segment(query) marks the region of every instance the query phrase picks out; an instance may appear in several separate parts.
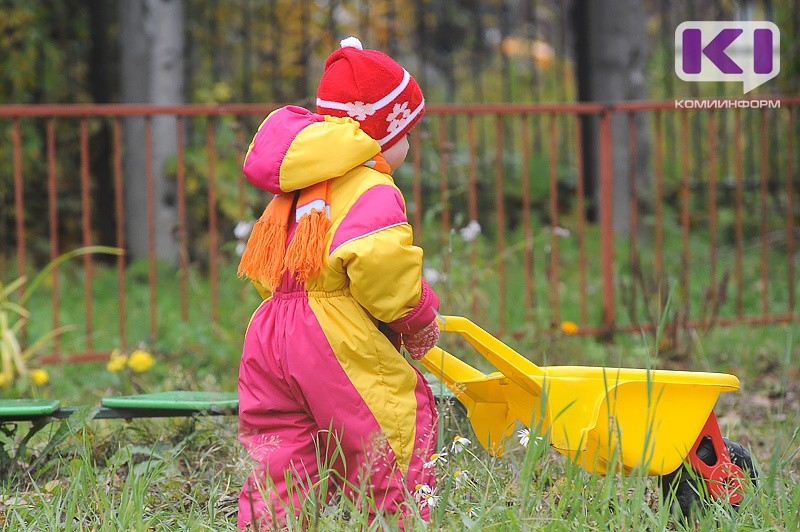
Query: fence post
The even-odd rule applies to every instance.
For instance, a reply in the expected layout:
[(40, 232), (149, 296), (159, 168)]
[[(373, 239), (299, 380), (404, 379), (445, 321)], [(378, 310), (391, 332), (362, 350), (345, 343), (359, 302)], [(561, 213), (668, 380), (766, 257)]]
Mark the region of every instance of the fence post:
[(605, 107), (601, 113), (599, 127), (600, 166), (599, 170), (600, 186), (600, 210), (601, 242), (601, 260), (603, 303), (603, 322), (601, 335), (609, 338), (613, 336), (615, 325), (615, 306), (613, 268), (614, 260), (613, 221), (613, 169), (611, 123), (611, 107)]

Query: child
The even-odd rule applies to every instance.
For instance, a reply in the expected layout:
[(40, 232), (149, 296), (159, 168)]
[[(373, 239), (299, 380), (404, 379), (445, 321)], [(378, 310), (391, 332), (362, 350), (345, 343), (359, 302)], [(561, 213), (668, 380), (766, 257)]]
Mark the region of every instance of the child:
[[(330, 463), (346, 495), (366, 494), (370, 499), (354, 501), (360, 506), (370, 505), (370, 512), (409, 513), (404, 503), (419, 485), (433, 486), (432, 470), (422, 468), (436, 445), (437, 414), (432, 393), (424, 377), (398, 352), (401, 341), (414, 359), (421, 358), (435, 343), (440, 332), (434, 317), (439, 299), (421, 277), (422, 250), (412, 245), (412, 230), (406, 218), (404, 199), (390, 175), (405, 159), (408, 149), (407, 133), (424, 113), (424, 99), (416, 82), (399, 64), (381, 52), (363, 49), (358, 39), (349, 38), (328, 58), (318, 90), (317, 114), (299, 107), (288, 106), (271, 113), (257, 131), (244, 162), (244, 173), (251, 184), (275, 195), (252, 231), (238, 271), (255, 283), (265, 300), (253, 315), (246, 334), (239, 375), (240, 439), (258, 464), (240, 492), (239, 528), (282, 522), (287, 505), (298, 509), (310, 486), (320, 479), (319, 463)], [(427, 507), (419, 512), (427, 519)]]

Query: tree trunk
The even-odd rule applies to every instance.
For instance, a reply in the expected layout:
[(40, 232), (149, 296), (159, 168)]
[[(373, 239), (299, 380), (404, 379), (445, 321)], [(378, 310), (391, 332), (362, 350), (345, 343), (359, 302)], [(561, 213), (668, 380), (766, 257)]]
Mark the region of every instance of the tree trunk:
[[(115, 65), (112, 44), (109, 40), (109, 28), (114, 20), (114, 7), (106, 0), (91, 0), (87, 3), (90, 25), (91, 46), (88, 60), (89, 70), (89, 87), (94, 103), (105, 104), (115, 101), (114, 84)], [(96, 192), (96, 197), (94, 218), (98, 233), (97, 243), (107, 245), (116, 245), (116, 223), (114, 207), (115, 203), (111, 163), (112, 153), (110, 126), (109, 121), (103, 121), (99, 130), (94, 133), (91, 140), (91, 174)]]
[[(183, 104), (184, 53), (183, 0), (129, 0), (119, 3), (121, 24), (120, 37), (121, 48), (122, 102), (127, 103), (147, 103), (159, 105)], [(178, 248), (176, 237), (177, 209), (175, 202), (175, 183), (165, 177), (165, 167), (168, 160), (176, 154), (176, 120), (174, 116), (155, 116), (152, 120), (152, 160), (155, 238), (151, 243), (148, 235), (147, 156), (145, 141), (145, 121), (140, 118), (129, 118), (124, 121), (124, 151), (123, 168), (125, 180), (126, 240), (130, 255), (133, 259), (148, 256), (149, 245), (153, 245), (156, 257), (171, 264), (177, 264)]]
[[(611, 102), (647, 99), (647, 91), (645, 69), (647, 56), (646, 41), (647, 19), (643, 4), (638, 0), (575, 0), (573, 18), (576, 37), (576, 64), (579, 101)], [(628, 116), (617, 112), (612, 118), (613, 171), (613, 228), (619, 234), (628, 235), (631, 207), (631, 180), (628, 125)], [(597, 119), (593, 117), (584, 121), (583, 140), (586, 190), (593, 202), (588, 214), (591, 220), (596, 220), (600, 196), (599, 181), (599, 143)], [(637, 189), (640, 193), (647, 189), (649, 142), (647, 119), (640, 113), (636, 121), (636, 167)]]

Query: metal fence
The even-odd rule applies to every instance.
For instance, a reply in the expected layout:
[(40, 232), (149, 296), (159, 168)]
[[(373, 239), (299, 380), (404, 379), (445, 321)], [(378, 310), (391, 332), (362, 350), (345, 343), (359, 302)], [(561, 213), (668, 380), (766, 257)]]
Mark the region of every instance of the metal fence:
[[(466, 313), (500, 334), (556, 331), (565, 320), (576, 323), (580, 334), (601, 335), (655, 328), (669, 296), (671, 324), (687, 328), (791, 322), (796, 319), (798, 203), (797, 97), (769, 98), (770, 105), (744, 108), (727, 103), (682, 105), (673, 101), (601, 104), (432, 106), (412, 134), (410, 158), (395, 177), (406, 198), (417, 242), (425, 248), (426, 270), (448, 313)], [(2, 198), (0, 269), (4, 282), (76, 246), (100, 243), (126, 247), (125, 225), (135, 216), (147, 218), (147, 252), (141, 261), (84, 256), (80, 274), (54, 275), (46, 291), (50, 329), (68, 323), (81, 323), (80, 339), (66, 345), (56, 340), (50, 360), (89, 360), (104, 357), (111, 348), (159, 338), (166, 327), (204, 323), (218, 331), (242, 331), (255, 298), (236, 278), (235, 223), (258, 216), (267, 199), (246, 186), (238, 169), (256, 124), (274, 107), (259, 105), (198, 106), (0, 106), (0, 125), (7, 133), (7, 162), (0, 167)], [(175, 191), (176, 222), (170, 230), (179, 247), (176, 265), (161, 264), (155, 256), (157, 228), (154, 213), (153, 122), (162, 116), (174, 117), (174, 155), (166, 169)], [(130, 212), (123, 198), (132, 181), (123, 166), (124, 121), (143, 121), (146, 211)]]

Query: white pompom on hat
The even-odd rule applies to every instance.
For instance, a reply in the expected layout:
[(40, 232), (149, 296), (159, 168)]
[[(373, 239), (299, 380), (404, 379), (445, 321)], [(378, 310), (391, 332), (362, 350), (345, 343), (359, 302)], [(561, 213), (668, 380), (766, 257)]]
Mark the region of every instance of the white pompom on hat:
[(354, 36), (350, 36), (340, 41), (340, 45), (342, 48), (347, 47), (353, 47), (363, 51), (363, 46), (360, 40)]
[(354, 36), (341, 40), (341, 48), (333, 52), (326, 61), (324, 71), (317, 91), (317, 111), (321, 114), (351, 118), (360, 123), (362, 129), (380, 144), (384, 150), (390, 147), (406, 134), (424, 113), (424, 98), (418, 84), (408, 72), (388, 55), (376, 50), (364, 50), (361, 41)]

